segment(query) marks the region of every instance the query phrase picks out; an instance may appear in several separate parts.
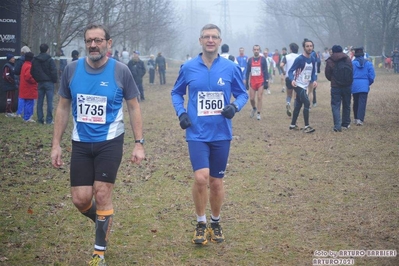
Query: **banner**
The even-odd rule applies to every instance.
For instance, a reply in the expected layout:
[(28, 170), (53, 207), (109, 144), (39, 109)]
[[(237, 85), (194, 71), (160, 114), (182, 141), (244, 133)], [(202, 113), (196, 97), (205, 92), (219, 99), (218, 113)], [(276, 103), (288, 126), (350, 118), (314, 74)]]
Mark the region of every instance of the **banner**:
[[(11, 53), (16, 56), (20, 56), (21, 42), (21, 0), (1, 0), (0, 3), (0, 63), (1, 71), (3, 71), (3, 67), (6, 62), (6, 54)], [(6, 103), (6, 95), (2, 88), (0, 87), (0, 112), (4, 112)], [(16, 109), (18, 100), (18, 92), (16, 92), (14, 103), (14, 109)], [(3, 79), (0, 83), (1, 87), (2, 85)], [(1, 73), (0, 79), (2, 79), (2, 75)]]

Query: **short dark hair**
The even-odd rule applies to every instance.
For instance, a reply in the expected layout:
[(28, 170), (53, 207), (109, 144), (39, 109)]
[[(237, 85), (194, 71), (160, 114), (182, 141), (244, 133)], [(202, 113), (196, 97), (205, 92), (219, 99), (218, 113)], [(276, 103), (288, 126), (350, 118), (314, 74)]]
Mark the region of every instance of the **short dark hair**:
[(224, 53), (228, 53), (229, 51), (229, 46), (227, 44), (223, 44), (221, 47), (221, 52)]
[(305, 48), (305, 43), (307, 42), (311, 42), (314, 47), (313, 41), (309, 40), (310, 39), (305, 38), (302, 44), (303, 48)]
[(108, 29), (104, 25), (100, 24), (90, 24), (85, 28), (84, 33), (84, 37), (85, 39), (85, 35), (88, 30), (95, 29), (102, 29), (104, 31), (105, 35), (105, 39), (107, 40), (111, 39)]
[(289, 44), (290, 49), (292, 52), (293, 53), (298, 53), (299, 47), (296, 43), (293, 43)]
[(31, 52), (27, 52), (26, 54), (25, 52), (25, 61), (30, 61), (28, 62), (32, 61), (32, 60), (34, 56), (35, 55)]
[(49, 47), (47, 44), (44, 43), (40, 45), (40, 52), (42, 53), (46, 53), (48, 51)]
[(204, 30), (215, 29), (217, 29), (219, 33), (219, 38), (221, 35), (221, 31), (219, 27), (217, 25), (213, 24), (207, 24), (204, 26), (203, 27), (200, 32), (200, 36), (202, 37), (202, 34)]

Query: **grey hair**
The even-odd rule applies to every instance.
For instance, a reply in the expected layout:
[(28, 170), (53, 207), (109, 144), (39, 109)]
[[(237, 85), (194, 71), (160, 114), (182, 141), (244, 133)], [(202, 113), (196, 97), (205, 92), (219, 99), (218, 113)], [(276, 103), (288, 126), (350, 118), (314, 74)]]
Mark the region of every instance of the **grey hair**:
[(200, 37), (202, 37), (202, 34), (204, 30), (217, 29), (219, 34), (219, 38), (221, 35), (221, 31), (219, 27), (217, 25), (213, 24), (207, 24), (204, 26), (203, 27), (200, 32)]

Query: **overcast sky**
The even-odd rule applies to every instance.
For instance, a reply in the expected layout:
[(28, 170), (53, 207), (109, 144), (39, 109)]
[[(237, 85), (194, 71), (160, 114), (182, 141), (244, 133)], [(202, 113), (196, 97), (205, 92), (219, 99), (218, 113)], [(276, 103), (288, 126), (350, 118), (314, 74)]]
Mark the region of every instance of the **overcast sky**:
[(260, 11), (260, 0), (226, 0), (228, 1), (218, 0), (175, 0), (179, 5), (180, 8), (189, 8), (192, 2), (194, 9), (198, 9), (208, 13), (210, 17), (210, 21), (204, 21), (204, 25), (209, 22), (217, 25), (222, 28), (223, 26), (222, 24), (223, 12), (222, 3), (227, 2), (228, 3), (229, 17), (231, 28), (232, 33), (242, 32), (249, 28), (253, 28), (257, 26), (257, 19), (262, 16), (263, 12)]

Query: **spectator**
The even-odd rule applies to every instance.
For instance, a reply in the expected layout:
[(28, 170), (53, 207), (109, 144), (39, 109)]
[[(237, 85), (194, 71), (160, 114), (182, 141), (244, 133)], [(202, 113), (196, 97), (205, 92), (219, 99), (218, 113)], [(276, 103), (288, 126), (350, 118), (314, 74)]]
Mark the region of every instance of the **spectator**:
[[(38, 118), (37, 122), (41, 124), (53, 124), (53, 107), (54, 89), (55, 89), (54, 85), (57, 81), (57, 70), (54, 61), (48, 53), (49, 48), (47, 44), (44, 43), (40, 45), (40, 54), (34, 58), (33, 62), (32, 60), (31, 74), (38, 84), (37, 118)], [(47, 101), (47, 108), (46, 121), (44, 121), (43, 106), (45, 96)]]
[(398, 48), (395, 48), (392, 54), (391, 59), (392, 57), (392, 61), (394, 72), (395, 73), (399, 73), (399, 53)]
[(64, 58), (61, 57), (65, 57), (65, 55), (62, 49), (61, 49), (59, 54), (60, 58), (59, 65), (59, 77), (63, 76), (62, 75), (62, 73), (65, 68), (67, 64), (67, 60), (68, 59)]
[(353, 82), (352, 86), (353, 104), (353, 109), (355, 122), (357, 126), (362, 126), (364, 122), (365, 115), (367, 102), (368, 94), (370, 87), (373, 83), (375, 78), (375, 74), (373, 64), (368, 60), (364, 58), (364, 52), (363, 47), (354, 48), (354, 56), (355, 58), (352, 63), (353, 65)]
[(30, 52), (25, 54), (25, 61), (22, 67), (20, 78), (20, 84), (19, 97), (21, 98), (24, 112), (23, 119), (26, 122), (36, 122), (32, 119), (34, 108), (34, 101), (38, 98), (37, 83), (31, 74), (31, 70), (32, 62), (34, 54)]
[(8, 117), (16, 117), (16, 115), (12, 110), (14, 102), (15, 93), (17, 90), (14, 71), (15, 58), (13, 54), (10, 53), (6, 55), (7, 61), (3, 67), (2, 73), (2, 77), (3, 89), (6, 93), (6, 107), (5, 112), (6, 112), (5, 116)]
[(156, 71), (158, 72), (160, 79), (160, 83), (161, 85), (166, 83), (165, 72), (167, 67), (165, 58), (163, 57), (161, 52), (159, 52), (155, 61), (156, 67)]
[(73, 61), (75, 61), (79, 59), (79, 52), (77, 50), (73, 50), (71, 54), (72, 60)]
[(140, 101), (144, 101), (145, 99), (144, 95), (143, 80), (143, 76), (144, 76), (146, 72), (146, 67), (145, 69), (144, 63), (139, 57), (139, 51), (134, 51), (133, 56), (133, 57), (128, 63), (128, 67), (132, 74), (140, 93)]
[[(350, 114), (351, 92), (351, 87), (353, 79), (352, 63), (348, 55), (344, 53), (342, 47), (339, 45), (334, 45), (332, 48), (333, 53), (326, 61), (325, 75), (327, 79), (331, 82), (331, 106), (334, 126), (333, 130), (336, 132), (341, 132), (342, 128), (349, 129), (350, 125)], [(345, 80), (346, 75), (340, 76), (338, 68), (338, 64), (346, 64), (347, 68), (345, 70), (345, 65), (343, 65), (342, 70), (346, 72), (351, 76), (347, 83)], [(342, 104), (342, 118), (341, 115), (341, 102)]]
[[(21, 56), (17, 59), (15, 61), (14, 71), (16, 84), (17, 84), (17, 88), (19, 88), (20, 75), (22, 66), (25, 60), (25, 54), (28, 52), (30, 52), (30, 48), (27, 46), (23, 46), (21, 49)], [(23, 110), (24, 103), (19, 97), (18, 99), (18, 103), (17, 116), (20, 117), (21, 117)]]
[(115, 50), (115, 52), (113, 56), (114, 59), (118, 61), (119, 61), (119, 51), (117, 50)]
[(154, 84), (155, 74), (155, 64), (154, 55), (152, 54), (151, 53), (150, 58), (147, 63), (147, 65), (149, 72), (149, 82), (150, 84)]
[(121, 55), (122, 59), (121, 57), (121, 61), (127, 65), (130, 59), (130, 56), (128, 50), (127, 52), (125, 47), (124, 47), (122, 52)]

